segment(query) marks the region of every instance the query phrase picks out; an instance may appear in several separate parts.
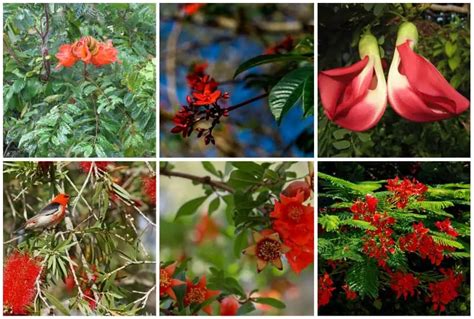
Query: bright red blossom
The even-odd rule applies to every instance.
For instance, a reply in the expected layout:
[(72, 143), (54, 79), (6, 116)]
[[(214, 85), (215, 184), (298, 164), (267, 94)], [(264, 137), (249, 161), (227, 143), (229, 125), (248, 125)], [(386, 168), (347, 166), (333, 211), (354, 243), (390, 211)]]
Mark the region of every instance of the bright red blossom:
[[(186, 285), (186, 292), (184, 298), (184, 303), (186, 307), (192, 304), (201, 304), (210, 299), (220, 294), (220, 291), (209, 290), (206, 286), (206, 278), (204, 274), (201, 278), (197, 284), (195, 284), (189, 280), (187, 280)], [(209, 315), (213, 314), (212, 313), (212, 309), (210, 303), (201, 309)]]
[(180, 280), (173, 278), (174, 274), (176, 270), (177, 262), (175, 262), (164, 268), (160, 268), (160, 297), (166, 295), (176, 301), (177, 298), (174, 292), (173, 287), (182, 285), (187, 284)]
[(183, 8), (182, 9), (185, 15), (189, 16), (195, 14), (198, 10), (206, 4), (203, 3), (192, 3), (188, 4), (184, 4)]
[(447, 218), (443, 221), (439, 221), (435, 222), (435, 226), (441, 231), (451, 236), (456, 237), (459, 235), (457, 231), (452, 227), (451, 222), (449, 218)]
[(3, 296), (4, 314), (22, 315), (26, 315), (29, 313), (27, 308), (32, 304), (36, 291), (36, 281), (40, 275), (42, 269), (40, 262), (37, 258), (33, 258), (27, 253), (14, 252), (6, 258), (3, 276)]
[(305, 201), (311, 196), (311, 192), (312, 190), (310, 186), (306, 181), (295, 181), (291, 183), (282, 191), (282, 194), (286, 196), (287, 197), (295, 197), (299, 192), (303, 192), (303, 201)]
[(240, 305), (237, 299), (233, 296), (227, 296), (220, 301), (220, 315), (223, 316), (233, 316), (237, 315), (237, 312), (240, 307)]
[(463, 276), (460, 274), (456, 275), (452, 269), (441, 269), (441, 271), (445, 276), (445, 278), (438, 282), (428, 284), (431, 296), (431, 300), (433, 304), (433, 310), (442, 312), (446, 310), (446, 305), (455, 299), (459, 294), (458, 289), (461, 284), (463, 280)]
[(393, 179), (388, 179), (386, 188), (393, 193), (393, 199), (397, 206), (397, 207), (401, 209), (406, 207), (410, 198), (414, 198), (420, 201), (424, 199), (423, 195), (427, 192), (428, 189), (427, 186), (417, 181), (416, 179), (410, 180), (408, 178), (404, 178), (401, 182), (397, 176)]
[(391, 278), (390, 285), (391, 289), (397, 293), (397, 299), (403, 296), (406, 301), (408, 295), (413, 297), (415, 293), (415, 289), (418, 285), (420, 281), (412, 274), (408, 273), (399, 272), (391, 273)]
[(144, 188), (143, 190), (144, 192), (148, 197), (151, 203), (154, 205), (156, 204), (156, 176), (151, 176), (153, 177), (144, 177), (143, 180), (143, 184)]
[(321, 306), (327, 305), (329, 303), (332, 296), (332, 292), (336, 289), (333, 285), (333, 281), (332, 280), (327, 272), (325, 272), (318, 280), (318, 308)]
[(79, 164), (84, 173), (89, 173), (93, 163), (94, 163), (98, 170), (105, 171), (107, 171), (107, 167), (112, 163), (107, 161), (102, 161), (92, 162), (88, 161), (90, 162), (80, 162)]
[(346, 284), (342, 286), (342, 287), (346, 295), (346, 299), (349, 300), (353, 300), (357, 299), (358, 295), (356, 291), (351, 290), (348, 284)]

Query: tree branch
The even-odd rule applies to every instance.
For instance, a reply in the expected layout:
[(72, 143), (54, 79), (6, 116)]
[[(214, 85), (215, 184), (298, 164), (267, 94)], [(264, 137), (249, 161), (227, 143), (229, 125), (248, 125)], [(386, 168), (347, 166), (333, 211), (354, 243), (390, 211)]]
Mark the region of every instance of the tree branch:
[(161, 169), (160, 171), (160, 175), (171, 177), (178, 177), (191, 180), (192, 181), (202, 184), (208, 185), (214, 188), (220, 189), (226, 191), (230, 193), (234, 193), (234, 189), (227, 184), (223, 182), (212, 180), (210, 176), (203, 176), (203, 177), (190, 174), (186, 173), (178, 172), (171, 171), (167, 169)]
[(434, 11), (448, 12), (452, 12), (464, 14), (469, 14), (469, 4), (464, 4), (461, 6), (450, 4), (443, 5), (439, 4), (431, 4), (430, 9)]

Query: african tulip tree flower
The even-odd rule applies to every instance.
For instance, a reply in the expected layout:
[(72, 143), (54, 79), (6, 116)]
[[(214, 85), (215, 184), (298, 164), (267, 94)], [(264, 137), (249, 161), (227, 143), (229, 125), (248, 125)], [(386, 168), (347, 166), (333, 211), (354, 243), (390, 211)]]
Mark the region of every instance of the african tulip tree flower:
[(277, 269), (282, 270), (283, 266), (281, 258), (284, 254), (290, 251), (290, 248), (285, 245), (281, 242), (279, 234), (270, 230), (265, 230), (261, 232), (253, 232), (253, 236), (255, 244), (243, 250), (243, 254), (247, 255), (256, 256), (257, 260), (257, 272), (261, 272), (267, 265), (269, 263), (273, 264)]
[[(186, 291), (184, 298), (184, 305), (188, 306), (192, 304), (201, 304), (210, 299), (220, 294), (220, 291), (209, 290), (206, 286), (207, 284), (206, 277), (204, 274), (201, 278), (197, 284), (195, 284), (191, 281), (187, 279), (186, 286), (187, 284)], [(209, 315), (213, 314), (212, 313), (212, 309), (210, 304), (208, 304), (201, 309)]]
[(364, 34), (359, 43), (359, 53), (362, 60), (350, 66), (320, 72), (318, 78), (319, 92), (324, 111), (328, 118), (340, 126), (353, 131), (364, 131), (369, 129), (376, 125), (385, 111), (387, 98), (387, 89), (381, 61), (377, 40), (372, 34)]
[(176, 301), (177, 299), (172, 287), (183, 285), (187, 283), (180, 280), (173, 278), (174, 274), (176, 270), (177, 262), (175, 262), (164, 268), (160, 268), (160, 297), (166, 295), (167, 295), (171, 298)]
[(412, 51), (418, 42), (418, 33), (416, 27), (413, 23), (405, 22), (399, 28), (396, 44), (396, 48), (389, 72), (387, 85), (388, 87), (388, 97), (390, 104), (399, 115), (409, 120), (419, 122), (425, 122), (436, 121), (453, 117), (465, 111), (469, 106), (469, 100), (456, 91), (436, 68), (426, 59)]

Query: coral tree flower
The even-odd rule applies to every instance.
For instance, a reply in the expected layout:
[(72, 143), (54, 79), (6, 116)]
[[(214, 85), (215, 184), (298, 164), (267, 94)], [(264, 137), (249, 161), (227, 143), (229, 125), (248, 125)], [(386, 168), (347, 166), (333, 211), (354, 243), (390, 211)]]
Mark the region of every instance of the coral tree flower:
[(414, 52), (413, 49), (416, 45), (418, 40), (418, 34), (415, 24), (408, 22), (404, 22), (399, 29), (396, 44), (396, 48), (388, 76), (388, 97), (390, 104), (399, 115), (409, 120), (419, 122), (427, 122), (440, 120), (450, 118), (464, 112), (469, 106), (470, 101), (456, 91), (436, 68), (428, 60)]
[(278, 233), (271, 230), (265, 230), (261, 232), (253, 232), (253, 236), (255, 243), (254, 245), (250, 246), (243, 251), (243, 254), (257, 257), (257, 271), (260, 272), (266, 267), (268, 263), (273, 264), (277, 269), (282, 270), (283, 266), (281, 258), (284, 254), (290, 251), (290, 248), (281, 242), (280, 237)]
[[(209, 290), (206, 286), (207, 282), (205, 275), (201, 277), (201, 278), (197, 284), (195, 284), (188, 279), (186, 283), (187, 286), (184, 301), (185, 306), (188, 306), (192, 304), (201, 304), (210, 299), (220, 294), (220, 291)], [(213, 314), (212, 313), (212, 309), (210, 304), (208, 304), (201, 309), (209, 315)]]
[(167, 295), (171, 298), (176, 301), (177, 299), (172, 287), (183, 285), (187, 283), (173, 278), (174, 274), (176, 270), (177, 262), (175, 262), (164, 268), (160, 268), (160, 297)]
[(350, 66), (320, 72), (318, 76), (319, 91), (324, 111), (328, 118), (340, 126), (353, 131), (364, 131), (369, 129), (376, 125), (385, 111), (387, 99), (387, 89), (381, 61), (377, 40), (372, 34), (365, 34), (361, 39), (359, 43), (359, 53), (362, 60)]
[(3, 300), (4, 314), (23, 315), (29, 314), (28, 307), (32, 305), (36, 290), (36, 281), (39, 277), (42, 269), (39, 260), (33, 258), (27, 253), (14, 252), (6, 258), (3, 276)]

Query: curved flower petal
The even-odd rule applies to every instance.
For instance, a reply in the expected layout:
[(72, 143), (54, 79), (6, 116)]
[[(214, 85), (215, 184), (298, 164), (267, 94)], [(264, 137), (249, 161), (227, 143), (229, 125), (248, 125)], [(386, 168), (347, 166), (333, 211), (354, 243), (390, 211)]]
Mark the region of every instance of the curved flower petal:
[(91, 62), (96, 66), (100, 66), (110, 64), (114, 62), (119, 62), (117, 57), (118, 53), (117, 49), (113, 47), (112, 40), (111, 42), (110, 40), (105, 43), (99, 43), (97, 53), (91, 57)]
[(368, 34), (365, 38), (369, 48), (366, 54), (361, 54), (362, 60), (348, 67), (339, 68), (320, 72), (318, 76), (318, 83), (321, 100), (325, 113), (329, 119), (344, 128), (355, 131), (364, 131), (369, 129), (376, 125), (384, 113), (386, 106), (386, 95), (387, 90), (377, 43), (375, 39), (375, 45), (371, 43), (375, 38)]
[(59, 60), (57, 67), (56, 65), (56, 68), (60, 68), (61, 66), (68, 67), (72, 67), (78, 60), (78, 59), (72, 52), (72, 46), (69, 44), (64, 44), (59, 47), (58, 53), (54, 56)]

